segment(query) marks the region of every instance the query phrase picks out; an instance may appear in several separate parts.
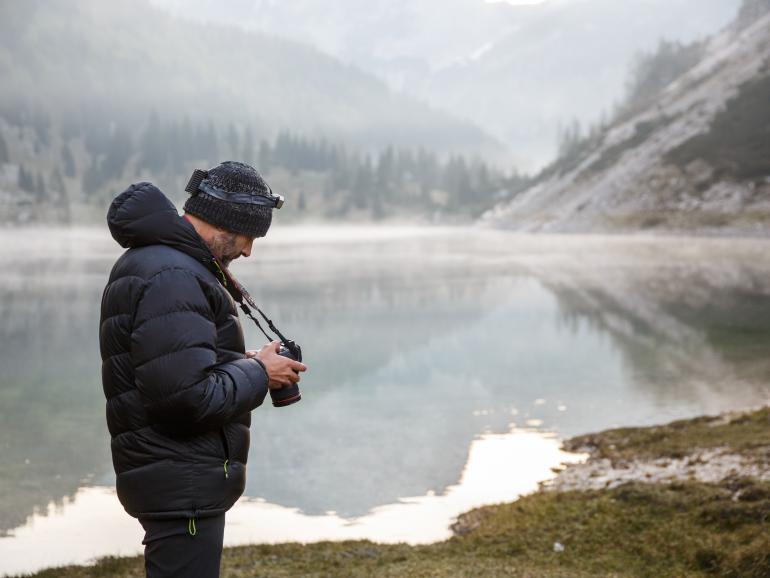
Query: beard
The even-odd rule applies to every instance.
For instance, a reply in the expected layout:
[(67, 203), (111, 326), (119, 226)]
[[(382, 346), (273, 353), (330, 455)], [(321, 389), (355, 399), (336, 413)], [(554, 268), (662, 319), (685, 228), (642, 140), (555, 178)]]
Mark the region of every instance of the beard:
[(231, 262), (240, 255), (236, 248), (236, 234), (225, 232), (221, 232), (214, 235), (210, 242), (209, 247), (212, 253), (220, 262), (225, 268), (229, 267)]

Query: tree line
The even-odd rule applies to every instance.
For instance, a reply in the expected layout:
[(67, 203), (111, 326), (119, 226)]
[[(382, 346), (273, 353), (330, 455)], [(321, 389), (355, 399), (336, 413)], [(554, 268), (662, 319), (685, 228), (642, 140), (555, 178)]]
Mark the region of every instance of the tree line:
[(559, 130), (557, 159), (544, 169), (540, 176), (548, 176), (554, 173), (564, 173), (575, 167), (597, 146), (601, 143), (609, 127), (630, 118), (644, 109), (653, 105), (668, 86), (698, 63), (705, 55), (706, 41), (702, 40), (686, 43), (661, 39), (655, 50), (637, 54), (631, 67), (626, 82), (624, 97), (610, 114), (603, 114), (599, 120), (584, 129), (576, 119)]
[[(271, 138), (260, 136), (256, 127), (231, 124), (220, 126), (211, 121), (193, 121), (187, 117), (180, 119), (164, 119), (152, 112), (140, 128), (117, 122), (75, 122), (73, 118), (58, 126), (40, 113), (10, 120), (30, 130), (36, 153), (48, 150), (55, 158), (56, 167), (49, 178), (57, 189), (65, 188), (65, 178), (78, 184), (84, 201), (100, 203), (110, 198), (126, 179), (146, 178), (166, 182), (186, 177), (193, 168), (210, 167), (225, 159), (239, 160), (253, 165), (271, 182), (271, 176), (281, 173), (283, 186), (296, 188), (287, 192), (298, 200), (298, 210), (322, 211), (323, 216), (334, 218), (353, 212), (376, 219), (388, 216), (396, 206), (410, 212), (478, 215), (524, 182), (524, 176), (508, 175), (480, 160), (458, 155), (441, 156), (429, 150), (388, 147), (381, 150), (351, 150), (343, 144), (283, 131)], [(41, 172), (34, 173), (33, 167), (21, 165), (18, 186), (44, 200), (47, 186)], [(0, 139), (0, 162), (11, 160), (6, 143)]]

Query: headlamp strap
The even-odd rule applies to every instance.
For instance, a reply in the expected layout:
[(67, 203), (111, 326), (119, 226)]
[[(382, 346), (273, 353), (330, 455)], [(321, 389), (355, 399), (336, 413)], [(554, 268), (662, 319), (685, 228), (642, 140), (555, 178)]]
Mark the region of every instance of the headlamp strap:
[(185, 191), (195, 197), (200, 191), (212, 197), (231, 203), (267, 206), (273, 208), (280, 209), (284, 203), (284, 199), (282, 195), (278, 195), (273, 193), (269, 186), (265, 183), (268, 190), (267, 194), (257, 194), (232, 192), (216, 187), (207, 181), (209, 173), (205, 170), (195, 169), (185, 187)]

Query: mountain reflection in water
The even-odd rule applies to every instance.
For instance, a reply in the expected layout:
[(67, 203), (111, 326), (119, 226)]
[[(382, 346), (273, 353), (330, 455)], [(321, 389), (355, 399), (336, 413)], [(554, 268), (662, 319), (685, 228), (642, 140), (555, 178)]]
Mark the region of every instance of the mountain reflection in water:
[[(246, 496), (307, 514), (357, 518), (405, 498), (444, 494), (461, 479), (473, 441), (483, 434), (500, 434), (529, 425), (562, 437), (615, 425), (645, 424), (768, 401), (770, 355), (770, 243), (763, 241), (530, 236), (470, 229), (279, 228), (255, 245), (252, 259), (235, 261), (232, 269), (281, 329), (302, 345), (310, 369), (302, 381), (303, 402), (289, 408), (260, 407), (254, 414)], [(1, 232), (0, 254), (7, 269), (0, 282), (1, 339), (0, 368), (0, 532), (17, 528), (32, 514), (75, 494), (80, 487), (113, 484), (101, 386), (97, 331), (101, 291), (120, 248), (100, 230), (74, 229), (57, 231), (15, 230)], [(249, 347), (259, 347), (265, 340), (246, 319), (244, 326)]]

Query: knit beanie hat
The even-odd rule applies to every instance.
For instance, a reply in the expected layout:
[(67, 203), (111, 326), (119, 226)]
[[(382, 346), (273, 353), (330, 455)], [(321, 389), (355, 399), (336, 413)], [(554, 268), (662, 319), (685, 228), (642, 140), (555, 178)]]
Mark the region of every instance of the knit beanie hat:
[[(192, 195), (183, 206), (186, 212), (222, 229), (254, 237), (264, 237), (269, 229), (272, 218), (272, 207), (269, 203), (257, 204), (249, 202), (252, 196), (264, 197), (264, 200), (275, 198), (270, 188), (256, 169), (247, 164), (233, 161), (226, 161), (208, 171), (195, 171), (191, 183), (199, 175), (198, 181), (192, 187), (188, 184), (188, 191)], [(239, 199), (241, 202), (228, 202), (228, 193), (232, 199)]]

